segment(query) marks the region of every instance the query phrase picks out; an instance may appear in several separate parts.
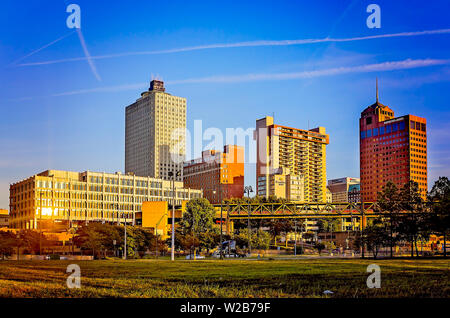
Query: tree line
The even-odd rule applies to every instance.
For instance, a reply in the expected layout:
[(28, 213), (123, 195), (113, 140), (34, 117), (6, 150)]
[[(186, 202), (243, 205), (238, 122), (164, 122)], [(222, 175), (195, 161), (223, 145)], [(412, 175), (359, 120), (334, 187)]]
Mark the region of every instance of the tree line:
[[(432, 234), (443, 236), (444, 256), (446, 256), (446, 243), (450, 225), (450, 181), (445, 176), (436, 181), (425, 202), (421, 197), (416, 182), (411, 181), (398, 189), (394, 183), (389, 182), (378, 195), (377, 209), (385, 214), (381, 217), (369, 220), (364, 229), (357, 233), (354, 244), (371, 252), (376, 258), (382, 248), (389, 248), (393, 257), (393, 249), (397, 244), (406, 242), (410, 244), (411, 256), (419, 255), (418, 242), (428, 240)], [(207, 199), (201, 198), (188, 201), (180, 224), (176, 227), (175, 244), (176, 250), (193, 253), (193, 251), (209, 253), (220, 244), (220, 226), (214, 225), (215, 213), (214, 208)], [(307, 238), (309, 233), (303, 233), (303, 220), (281, 219), (260, 219), (250, 221), (250, 234), (248, 228), (248, 220), (235, 220), (233, 236), (223, 235), (222, 240), (235, 239), (238, 249), (247, 250), (249, 241), (253, 249), (267, 250), (272, 242), (280, 236), (285, 236), (295, 231), (301, 231)], [(92, 222), (73, 229), (72, 246), (99, 258), (110, 256), (123, 256), (125, 226)], [(32, 230), (22, 230), (15, 233), (6, 231), (0, 233), (0, 256), (4, 258), (14, 253), (18, 254), (22, 253), (37, 254), (42, 250), (48, 252), (58, 245), (57, 239)], [(164, 241), (151, 230), (133, 226), (127, 226), (127, 257), (132, 258), (142, 257), (150, 251), (164, 255), (170, 245), (170, 238)], [(259, 197), (224, 200), (224, 203), (282, 203), (286, 201), (272, 196), (267, 198)], [(319, 219), (317, 223), (320, 232), (341, 231), (341, 219)], [(317, 247), (320, 251), (326, 247), (322, 245)]]
[(375, 209), (378, 212), (384, 212), (384, 215), (373, 220), (369, 220), (367, 225), (357, 236), (356, 242), (357, 247), (366, 248), (373, 253), (375, 259), (382, 248), (389, 248), (391, 258), (393, 256), (393, 248), (400, 243), (408, 243), (410, 246), (411, 257), (419, 256), (418, 242), (428, 242), (431, 235), (442, 236), (443, 254), (445, 258), (447, 253), (446, 249), (447, 237), (450, 227), (450, 180), (446, 177), (440, 177), (433, 186), (427, 197), (426, 201), (421, 197), (417, 183), (412, 181), (406, 183), (403, 187), (399, 188), (392, 182), (388, 182), (381, 192), (378, 193), (378, 203)]

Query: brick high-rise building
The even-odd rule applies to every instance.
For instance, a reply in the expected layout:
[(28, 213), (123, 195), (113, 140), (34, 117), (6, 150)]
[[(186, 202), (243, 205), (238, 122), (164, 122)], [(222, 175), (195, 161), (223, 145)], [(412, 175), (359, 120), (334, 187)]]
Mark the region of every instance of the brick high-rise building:
[(202, 189), (204, 196), (212, 203), (220, 203), (220, 199), (238, 198), (242, 198), (244, 191), (244, 151), (243, 147), (232, 145), (226, 145), (223, 152), (212, 150), (207, 150), (202, 152), (202, 157), (184, 163), (184, 186), (195, 189)]
[(139, 176), (147, 176), (155, 178), (170, 179), (169, 172), (176, 170), (181, 171), (181, 175), (177, 177), (177, 181), (182, 181), (182, 173), (185, 156), (186, 100), (185, 98), (174, 96), (165, 92), (164, 84), (162, 81), (152, 80), (148, 91), (142, 93), (140, 98), (134, 103), (126, 107), (125, 140), (125, 173), (131, 172)]
[(361, 200), (365, 202), (372, 202), (377, 200), (377, 195), (389, 180), (395, 183), (397, 187), (401, 187), (411, 180), (418, 183), (421, 196), (425, 199), (427, 191), (427, 148), (426, 119), (412, 115), (407, 115), (399, 117), (394, 117), (394, 111), (387, 106), (380, 103), (378, 97), (378, 84), (377, 82), (376, 97), (376, 102), (361, 113), (360, 124), (360, 168), (361, 190)]
[(254, 133), (254, 138), (257, 143), (257, 162), (256, 171), (257, 195), (268, 197), (272, 195), (294, 201), (317, 202), (326, 202), (327, 198), (326, 177), (326, 146), (329, 142), (329, 137), (325, 132), (324, 126), (308, 130), (303, 130), (274, 124), (273, 117), (268, 116), (256, 121), (256, 129)]

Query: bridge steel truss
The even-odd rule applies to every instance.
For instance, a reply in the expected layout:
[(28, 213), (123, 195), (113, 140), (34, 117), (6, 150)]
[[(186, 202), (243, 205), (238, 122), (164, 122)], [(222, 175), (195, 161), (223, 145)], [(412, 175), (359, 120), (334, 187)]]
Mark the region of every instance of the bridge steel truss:
[[(391, 213), (383, 211), (379, 204), (375, 202), (353, 203), (294, 203), (251, 203), (223, 204), (222, 207), (224, 214), (228, 220), (239, 219), (263, 219), (286, 218), (306, 218), (310, 219), (325, 218), (374, 218), (383, 216), (388, 217)], [(427, 212), (431, 211), (429, 202), (425, 202), (422, 207), (422, 211)], [(215, 207), (220, 209), (220, 205), (216, 203)], [(404, 214), (409, 211), (403, 211)]]

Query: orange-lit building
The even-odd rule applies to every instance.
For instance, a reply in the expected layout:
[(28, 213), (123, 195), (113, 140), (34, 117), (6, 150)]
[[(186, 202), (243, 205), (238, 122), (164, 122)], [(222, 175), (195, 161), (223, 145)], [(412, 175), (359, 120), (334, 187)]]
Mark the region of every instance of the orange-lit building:
[(0, 228), (7, 227), (9, 226), (9, 211), (5, 209), (0, 209)]
[(238, 198), (242, 198), (244, 190), (244, 148), (236, 145), (226, 145), (223, 152), (212, 150), (207, 150), (202, 152), (202, 157), (200, 158), (185, 162), (183, 174), (184, 186), (194, 189), (202, 189), (204, 198), (206, 198), (212, 203), (220, 203), (220, 199)]
[(399, 117), (394, 117), (394, 111), (387, 106), (380, 103), (378, 99), (378, 84), (377, 87), (376, 102), (361, 113), (360, 124), (360, 168), (361, 190), (361, 200), (365, 202), (377, 201), (377, 195), (388, 181), (392, 181), (397, 187), (401, 187), (411, 180), (418, 183), (420, 192), (423, 198), (426, 198), (427, 188), (427, 148), (426, 119), (412, 115), (407, 115)]

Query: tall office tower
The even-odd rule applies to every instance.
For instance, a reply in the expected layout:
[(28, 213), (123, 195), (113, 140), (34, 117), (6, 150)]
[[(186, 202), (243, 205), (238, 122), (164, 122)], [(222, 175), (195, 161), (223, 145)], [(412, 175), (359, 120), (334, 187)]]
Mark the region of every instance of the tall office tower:
[(208, 199), (211, 203), (218, 203), (222, 200), (234, 198), (242, 198), (244, 193), (244, 148), (236, 145), (225, 145), (223, 152), (212, 150), (206, 150), (202, 152), (202, 157), (184, 163), (184, 186), (190, 188), (203, 190), (204, 197)]
[(125, 155), (125, 173), (133, 173), (140, 176), (149, 176), (154, 178), (171, 179), (169, 172), (176, 170), (181, 172), (176, 181), (182, 181), (183, 162), (185, 158), (186, 98), (174, 96), (165, 92), (164, 84), (162, 81), (152, 80), (148, 91), (142, 93), (140, 98), (126, 108)]
[(361, 113), (360, 124), (360, 168), (361, 190), (361, 201), (370, 202), (376, 201), (378, 192), (382, 190), (388, 181), (395, 183), (398, 188), (411, 180), (418, 183), (421, 196), (426, 199), (427, 187), (427, 150), (426, 119), (412, 115), (407, 115), (395, 118), (393, 110), (379, 102), (378, 95), (378, 83), (377, 81), (376, 96), (376, 102)]
[(325, 127), (320, 127), (309, 130), (303, 130), (274, 124), (273, 117), (268, 116), (256, 121), (256, 129), (254, 133), (254, 138), (257, 143), (257, 160), (256, 173), (257, 195), (268, 197), (272, 195), (294, 201), (317, 202), (326, 202), (326, 146), (329, 142), (329, 137), (325, 132)]
[(345, 178), (334, 179), (328, 180), (328, 188), (331, 192), (332, 198), (331, 202), (357, 202), (359, 201), (354, 201), (356, 194), (355, 190), (359, 192), (360, 178), (343, 177)]

